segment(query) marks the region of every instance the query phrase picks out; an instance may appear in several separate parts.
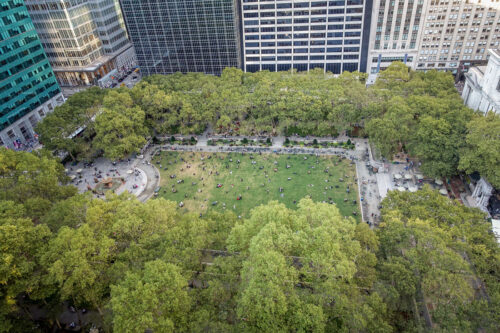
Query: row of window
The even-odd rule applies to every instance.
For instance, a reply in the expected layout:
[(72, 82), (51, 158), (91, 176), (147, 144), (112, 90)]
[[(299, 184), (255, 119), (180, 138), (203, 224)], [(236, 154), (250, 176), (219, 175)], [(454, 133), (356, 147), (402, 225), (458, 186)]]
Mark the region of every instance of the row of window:
[(359, 67), (357, 62), (346, 62), (342, 63), (338, 62), (336, 63), (304, 63), (284, 64), (248, 64), (245, 68), (247, 72), (256, 72), (261, 70), (278, 71), (288, 71), (292, 69), (292, 68), (300, 72), (305, 71), (312, 70), (316, 68), (320, 68), (326, 72), (330, 72), (334, 74), (339, 74), (343, 71), (357, 71)]
[[(404, 62), (404, 57), (400, 57), (394, 56), (393, 57), (389, 56), (387, 57), (381, 57), (381, 63), (384, 63), (398, 61)], [(411, 62), (413, 61), (413, 57), (412, 56), (408, 56), (406, 60), (406, 62)], [(377, 63), (378, 61), (378, 57), (373, 57), (372, 60), (373, 63)]]
[[(279, 43), (271, 42), (251, 43), (245, 43), (245, 46), (247, 49), (252, 48), (258, 48), (260, 43), (260, 47), (276, 47), (276, 45), (279, 47), (284, 47), (291, 46), (291, 44), (285, 44), (285, 42), (277, 42)], [(354, 45), (359, 44), (359, 40), (328, 40), (326, 45), (342, 45), (342, 41), (346, 45)], [(294, 51), (296, 53), (307, 53), (308, 48), (295, 48)], [(286, 49), (279, 48), (277, 53), (290, 53), (285, 51)], [(324, 53), (324, 48), (312, 48), (309, 50), (323, 50)], [(294, 43), (294, 47), (295, 46), (301, 45)], [(311, 44), (312, 47), (315, 44)], [(287, 42), (290, 43), (292, 42)]]
[[(244, 13), (244, 18), (255, 18), (262, 17), (260, 18), (271, 17), (302, 16), (324, 16), (328, 13), (329, 15), (336, 14), (344, 14), (344, 7), (341, 9), (331, 9), (327, 10), (303, 11), (305, 10), (300, 11), (296, 11), (292, 12), (293, 11), (271, 12), (250, 12)], [(363, 8), (348, 8), (345, 12), (348, 14), (363, 13)]]
[[(332, 45), (359, 45), (361, 40), (357, 39), (341, 39), (337, 40), (327, 40), (329, 41), (321, 40), (310, 40), (312, 41), (306, 40), (294, 41), (292, 45), (292, 41), (281, 41), (277, 43), (278, 48), (279, 47), (294, 46), (307, 46), (312, 45), (310, 46)], [(263, 41), (262, 45), (263, 44), (267, 45), (267, 43)], [(245, 43), (246, 46), (252, 43)]]
[[(264, 62), (285, 61), (291, 61), (293, 58), (293, 61), (322, 61), (326, 59), (324, 55), (316, 56), (292, 56), (294, 57), (289, 56), (267, 57), (246, 57), (246, 62), (260, 62), (260, 61)], [(328, 60), (342, 60), (340, 59), (349, 60), (355, 60), (359, 59), (359, 54), (350, 54), (348, 55), (327, 55), (326, 58)]]
[[(309, 8), (331, 6), (346, 6), (363, 5), (363, 0), (338, 0), (334, 1), (323, 1), (301, 2), (293, 2), (293, 8)], [(280, 3), (276, 4), (276, 9), (281, 9), (292, 8), (292, 2), (288, 2), (286, 3)], [(260, 9), (275, 9), (275, 4), (260, 4)], [(256, 5), (243, 5), (243, 10), (253, 10), (258, 9)], [(243, 0), (243, 4), (250, 3), (256, 3), (260, 0)]]
[(30, 112), (34, 109), (46, 102), (53, 97), (57, 95), (61, 92), (59, 87), (55, 80), (45, 84), (45, 91), (43, 91), (43, 94), (35, 95), (36, 99), (32, 101), (29, 105), (17, 111), (11, 116), (7, 120), (0, 122), (0, 131), (4, 129)]
[[(259, 21), (261, 25), (273, 25), (277, 24), (279, 25), (286, 24), (284, 25), (298, 24), (321, 23), (326, 23), (325, 18), (310, 19), (312, 20), (309, 23), (309, 18), (303, 18), (297, 19), (293, 19), (261, 20), (244, 20), (244, 26), (252, 26), (259, 25)], [(336, 17), (328, 17), (328, 22), (358, 22), (362, 21), (362, 16), (340, 16)]]
[[(294, 34), (282, 34), (274, 35), (276, 34), (252, 35), (246, 35), (244, 39), (248, 41), (253, 40), (263, 40), (284, 39), (291, 39), (292, 37), (297, 38), (308, 38), (308, 34), (298, 33)], [(350, 32), (345, 34), (345, 37), (360, 37), (361, 33), (362, 32)], [(332, 29), (335, 30), (343, 30), (340, 28), (336, 29)], [(312, 36), (315, 33), (311, 33)]]

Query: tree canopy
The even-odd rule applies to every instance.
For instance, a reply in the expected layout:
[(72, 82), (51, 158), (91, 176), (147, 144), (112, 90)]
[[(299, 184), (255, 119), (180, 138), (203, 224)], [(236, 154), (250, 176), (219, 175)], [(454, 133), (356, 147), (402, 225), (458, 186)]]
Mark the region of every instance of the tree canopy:
[[(424, 189), (415, 193), (390, 192), (389, 196), (384, 200), (382, 213), (383, 221), (378, 232), (380, 243), (378, 271), (380, 272), (379, 290), (386, 302), (395, 326), (400, 330), (431, 329), (450, 331), (476, 331), (480, 330), (493, 331), (498, 328), (498, 319), (500, 314), (499, 301), (500, 248), (491, 232), (491, 225), (480, 210), (466, 207), (441, 195), (426, 186)], [(402, 321), (402, 317), (413, 318)]]
[(485, 116), (477, 116), (472, 121), (467, 124), (466, 144), (460, 157), (459, 168), (470, 173), (477, 171), (489, 181), (495, 188), (500, 188), (500, 115), (490, 112)]
[[(63, 302), (92, 312), (92, 324), (112, 331), (221, 332), (365, 331), (370, 332), (416, 331), (497, 331), (500, 317), (500, 251), (483, 213), (452, 201), (427, 188), (415, 193), (391, 192), (383, 204), (382, 223), (376, 233), (366, 225), (341, 215), (335, 206), (303, 198), (294, 210), (276, 202), (256, 207), (247, 219), (240, 219), (231, 212), (179, 213), (176, 203), (157, 198), (141, 204), (134, 196), (108, 194), (103, 200), (76, 193), (64, 184), (64, 174), (54, 160), (43, 154), (19, 153), (1, 149), (4, 155), (3, 190), (12, 192), (0, 199), (0, 332), (36, 323), (49, 329), (60, 316)], [(44, 185), (53, 184), (58, 189), (44, 192), (50, 203), (35, 211), (29, 199), (41, 200), (42, 190), (31, 178), (44, 173), (31, 170), (31, 166), (48, 169), (41, 180)], [(36, 307), (41, 309), (35, 317), (32, 312)]]

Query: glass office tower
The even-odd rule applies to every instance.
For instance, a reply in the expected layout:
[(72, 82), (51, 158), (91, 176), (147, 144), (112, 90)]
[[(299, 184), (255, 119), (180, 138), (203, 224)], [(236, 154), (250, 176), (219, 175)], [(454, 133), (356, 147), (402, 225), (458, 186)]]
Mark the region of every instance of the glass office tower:
[(166, 74), (178, 72), (201, 72), (218, 75), (227, 67), (240, 67), (241, 62), (239, 40), (238, 2), (234, 0), (121, 0), (122, 9), (129, 35), (135, 48), (139, 65), (144, 75), (156, 74)]
[(0, 0), (0, 145), (5, 145), (9, 147), (19, 146), (35, 138), (33, 128), (40, 119), (56, 105), (63, 102), (63, 97), (51, 67), (48, 61), (23, 1), (24, 0)]
[(25, 0), (26, 6), (60, 85), (64, 87), (75, 86), (102, 85), (110, 75), (116, 74), (115, 71), (126, 71), (124, 67), (132, 67), (135, 63), (135, 54), (127, 35), (118, 0)]

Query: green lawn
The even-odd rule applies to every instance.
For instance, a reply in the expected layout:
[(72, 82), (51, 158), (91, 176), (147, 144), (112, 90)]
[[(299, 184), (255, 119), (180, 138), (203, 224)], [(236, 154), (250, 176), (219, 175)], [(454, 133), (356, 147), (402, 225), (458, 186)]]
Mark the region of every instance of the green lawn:
[[(352, 216), (355, 211), (359, 220), (359, 209), (357, 185), (355, 181), (355, 165), (348, 160), (342, 160), (337, 156), (283, 155), (268, 154), (214, 153), (163, 152), (153, 158), (153, 162), (161, 171), (161, 188), (158, 196), (184, 204), (183, 211), (205, 211), (209, 209), (225, 209), (234, 210), (238, 215), (247, 216), (252, 208), (276, 199), (292, 209), (302, 197), (309, 196), (315, 201), (323, 201), (336, 204), (344, 216)], [(222, 184), (222, 188), (217, 188), (217, 184)], [(176, 174), (175, 179), (169, 176)], [(350, 193), (346, 193), (349, 186)], [(241, 200), (236, 199), (241, 195)]]

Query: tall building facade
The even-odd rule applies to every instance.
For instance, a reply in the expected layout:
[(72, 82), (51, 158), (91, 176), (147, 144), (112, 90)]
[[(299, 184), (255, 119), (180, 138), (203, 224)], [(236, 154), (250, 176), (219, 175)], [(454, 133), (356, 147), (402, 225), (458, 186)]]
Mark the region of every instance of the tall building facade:
[(373, 81), (379, 71), (388, 67), (392, 61), (402, 61), (412, 68), (416, 67), (418, 56), (418, 52), (423, 28), (423, 23), (427, 5), (427, 0), (374, 0), (372, 15), (371, 30), (371, 36), (369, 45), (368, 66), (367, 71), (370, 75), (369, 81)]
[(416, 69), (430, 69), (447, 70), (455, 73), (466, 70), (473, 64), (486, 64), (488, 59), (488, 48), (498, 48), (500, 40), (500, 19), (499, 2), (490, 0), (465, 1), (461, 0), (430, 0), (425, 15), (421, 42)]
[(25, 0), (28, 9), (53, 68), (59, 83), (64, 86), (97, 85), (99, 80), (115, 69), (119, 70), (125, 67), (133, 67), (135, 60), (135, 54), (132, 46), (128, 38), (120, 7), (118, 0)]
[(53, 110), (55, 106), (61, 104), (64, 100), (54, 74), (40, 42), (23, 0), (0, 0), (0, 144), (12, 148), (35, 139), (33, 128), (40, 119)]
[(240, 31), (239, 10), (236, 0), (175, 0), (121, 0), (122, 9), (129, 34), (135, 48), (139, 65), (143, 75), (160, 74), (166, 74), (178, 72), (201, 72), (218, 75), (226, 67), (241, 67)]
[(343, 71), (365, 71), (370, 27), (372, 0), (336, 0), (332, 1), (302, 0), (242, 0), (243, 30), (243, 46), (245, 61), (245, 71), (252, 72), (263, 70), (278, 71), (289, 70), (293, 68), (299, 71), (305, 71), (317, 68), (337, 74)]
[(490, 48), (497, 48), (500, 40), (500, 22), (499, 3), (493, 0), (383, 0), (374, 0), (368, 62), (369, 81), (373, 82), (378, 72), (384, 69), (393, 61), (403, 61), (414, 70), (424, 70), (433, 69), (450, 71), (455, 74), (461, 71), (465, 71), (472, 65), (486, 63), (488, 56), (486, 50)]

